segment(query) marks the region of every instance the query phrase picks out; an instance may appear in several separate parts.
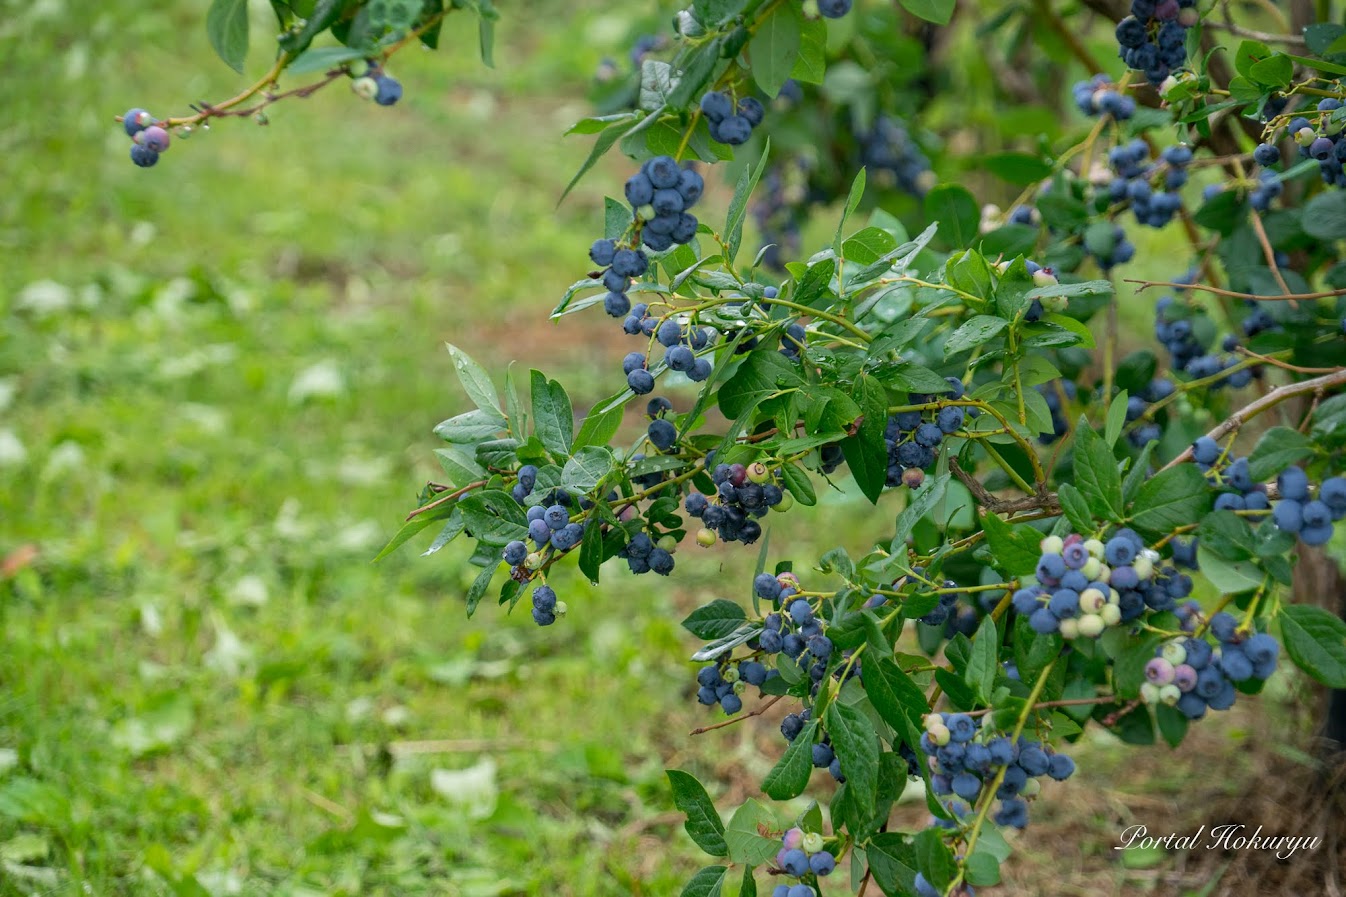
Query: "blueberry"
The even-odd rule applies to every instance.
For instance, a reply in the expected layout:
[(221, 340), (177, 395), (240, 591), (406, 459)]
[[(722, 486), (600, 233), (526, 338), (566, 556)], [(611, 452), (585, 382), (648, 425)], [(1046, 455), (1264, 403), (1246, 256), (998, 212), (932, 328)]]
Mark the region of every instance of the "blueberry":
[(782, 721), (780, 728), (783, 735), (789, 741), (793, 741), (802, 731), (804, 727), (804, 721), (798, 714), (790, 713)]
[(684, 209), (689, 208), (697, 202), (703, 193), (704, 189), (704, 181), (700, 174), (690, 169), (684, 169), (681, 173), (678, 184), (676, 188), (684, 202)]
[(403, 94), (403, 87), (398, 80), (385, 74), (381, 74), (376, 78), (377, 92), (374, 99), (377, 104), (383, 106), (391, 106), (400, 100)]
[(720, 703), (725, 713), (731, 715), (738, 713), (742, 710), (742, 699), (736, 694), (730, 693), (720, 699)]
[(1018, 764), (1029, 777), (1036, 777), (1047, 773), (1050, 767), (1050, 760), (1040, 746), (1034, 743), (1030, 743), (1022, 748), (1019, 753)]
[(917, 444), (929, 448), (933, 448), (939, 445), (943, 441), (944, 432), (939, 425), (929, 423), (922, 423), (915, 431), (914, 439)]
[(1273, 165), (1279, 162), (1281, 154), (1277, 146), (1269, 143), (1265, 143), (1258, 145), (1254, 151), (1254, 160), (1258, 165), (1267, 166)]
[(665, 362), (670, 369), (686, 373), (691, 371), (695, 365), (697, 359), (691, 349), (682, 345), (677, 345), (668, 349), (665, 355)]
[(1300, 540), (1306, 545), (1315, 547), (1324, 545), (1330, 540), (1333, 533), (1333, 526), (1329, 523), (1321, 526), (1313, 527), (1306, 526), (1300, 531), (1299, 536)]
[(624, 190), (627, 201), (634, 207), (638, 208), (651, 202), (655, 188), (648, 176), (642, 171), (632, 176), (626, 181)]
[(760, 687), (766, 680), (768, 673), (767, 667), (762, 663), (754, 661), (747, 661), (740, 664), (739, 669), (740, 677), (751, 685)]
[(123, 118), (123, 126), (127, 136), (132, 137), (149, 126), (153, 122), (153, 118), (145, 109), (133, 108), (127, 112)]
[(557, 601), (557, 596), (554, 590), (550, 586), (542, 585), (535, 589), (532, 596), (532, 602), (534, 609), (549, 613), (554, 612)]
[(1209, 622), (1209, 628), (1212, 634), (1221, 642), (1226, 643), (1231, 642), (1236, 638), (1237, 620), (1231, 613), (1222, 611), (1212, 616)]
[(808, 858), (804, 851), (799, 849), (785, 850), (779, 857), (780, 868), (790, 875), (797, 877), (805, 875), (808, 871)]
[(517, 566), (523, 563), (529, 552), (526, 544), (523, 541), (515, 540), (508, 543), (505, 547), (503, 553), (503, 560), (512, 566)]
[(708, 506), (708, 501), (703, 494), (696, 492), (692, 492), (687, 497), (684, 503), (684, 508), (689, 515), (693, 517), (700, 518), (704, 513)]
[(163, 128), (152, 124), (136, 136), (136, 142), (158, 153), (166, 152), (170, 141), (168, 133)]
[(951, 740), (957, 743), (965, 743), (974, 737), (978, 727), (976, 721), (969, 715), (962, 713), (956, 713), (949, 716), (944, 724), (949, 728)]
[(642, 169), (655, 189), (668, 189), (676, 187), (680, 179), (682, 170), (671, 156), (663, 155), (652, 158), (643, 164)]
[(659, 547), (655, 547), (650, 553), (648, 561), (651, 570), (659, 575), (666, 576), (670, 575), (675, 565), (674, 559), (668, 551)]
[(672, 319), (667, 319), (658, 326), (656, 333), (656, 338), (659, 343), (666, 347), (672, 347), (678, 344), (681, 339), (682, 334), (682, 330), (678, 322)]
[(1050, 757), (1047, 773), (1049, 777), (1057, 781), (1064, 781), (1074, 773), (1076, 766), (1072, 758), (1062, 754), (1055, 754)]
[(1293, 534), (1299, 534), (1304, 527), (1303, 513), (1303, 504), (1299, 501), (1287, 498), (1283, 498), (1276, 506), (1273, 512), (1273, 520), (1280, 529)]
[(957, 795), (970, 803), (974, 802), (981, 790), (982, 782), (977, 776), (967, 772), (960, 772), (951, 779), (951, 790)]
[(611, 265), (616, 249), (614, 241), (605, 239), (599, 239), (592, 244), (589, 255), (591, 260), (597, 265), (601, 267), (606, 267)]
[(937, 417), (937, 427), (945, 434), (952, 434), (962, 427), (965, 416), (965, 409), (959, 405), (941, 408)]
[(824, 850), (813, 854), (809, 859), (810, 870), (816, 875), (821, 876), (826, 876), (831, 874), (835, 870), (836, 864), (834, 856), (829, 852)]
[(823, 743), (817, 743), (812, 746), (811, 750), (812, 762), (815, 767), (822, 768), (828, 767), (834, 758), (834, 751), (830, 745)]
[(1326, 503), (1320, 500), (1315, 500), (1302, 504), (1302, 517), (1304, 529), (1317, 528), (1329, 526), (1332, 520), (1332, 512)]
[(1204, 436), (1197, 439), (1193, 444), (1193, 458), (1198, 463), (1208, 465), (1214, 464), (1220, 456), (1221, 450), (1217, 442), (1209, 437)]
[(737, 114), (746, 119), (751, 127), (755, 128), (761, 124), (764, 118), (765, 112), (764, 108), (758, 100), (752, 97), (743, 97), (737, 104)]
[(536, 544), (540, 546), (549, 541), (551, 533), (551, 529), (543, 519), (534, 519), (529, 524), (529, 536)]
[(544, 514), (544, 519), (547, 525), (554, 531), (559, 530), (568, 524), (569, 520), (569, 513), (568, 509), (559, 504), (548, 507)]
[(733, 104), (727, 95), (718, 91), (711, 91), (702, 96), (700, 103), (700, 110), (710, 123), (718, 123), (734, 113)]
[(632, 392), (638, 395), (644, 395), (650, 393), (654, 387), (654, 378), (647, 370), (641, 369), (631, 371), (628, 375), (627, 380), (628, 385)]
[(850, 10), (852, 6), (852, 0), (819, 0), (818, 5), (818, 9), (819, 13), (822, 17), (836, 19), (845, 16)]
[(608, 292), (604, 298), (604, 309), (606, 313), (612, 317), (624, 317), (630, 311), (631, 303), (625, 293), (617, 292)]
[(554, 624), (556, 620), (554, 612), (543, 611), (535, 606), (532, 610), (532, 617), (539, 626), (546, 626)]
[(740, 145), (747, 142), (751, 135), (752, 127), (747, 118), (736, 114), (727, 117), (720, 122), (710, 124), (711, 137), (719, 142), (729, 145)]
[(130, 154), (131, 159), (135, 165), (146, 168), (154, 166), (158, 162), (160, 153), (146, 146), (136, 144), (131, 147)]
[(623, 373), (628, 375), (635, 371), (645, 368), (646, 362), (645, 354), (638, 352), (631, 352), (626, 355), (623, 360)]

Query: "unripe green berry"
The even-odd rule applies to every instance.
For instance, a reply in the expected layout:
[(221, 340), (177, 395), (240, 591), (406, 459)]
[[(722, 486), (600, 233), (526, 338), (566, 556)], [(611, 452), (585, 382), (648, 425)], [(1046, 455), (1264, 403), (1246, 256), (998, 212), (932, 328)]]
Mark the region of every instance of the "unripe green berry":
[(1170, 683), (1159, 688), (1158, 693), (1159, 702), (1169, 706), (1175, 706), (1180, 699), (1182, 694), (1177, 685)]
[(1101, 635), (1106, 627), (1105, 621), (1100, 614), (1088, 613), (1079, 618), (1078, 623), (1078, 631), (1081, 636), (1092, 638), (1096, 638)]
[(1171, 664), (1176, 666), (1185, 662), (1187, 658), (1187, 653), (1184, 645), (1182, 641), (1175, 640), (1165, 643), (1162, 647), (1161, 652), (1161, 656)]
[(1033, 797), (1040, 793), (1041, 789), (1041, 783), (1039, 779), (1034, 778), (1028, 780), (1020, 790), (1020, 794), (1024, 797)]
[(1133, 562), (1132, 566), (1140, 580), (1144, 581), (1150, 579), (1154, 570), (1153, 562), (1149, 558), (1142, 556), (1138, 556)]
[(809, 832), (803, 835), (801, 847), (807, 853), (812, 854), (822, 850), (825, 842), (823, 836), (819, 833), (813, 832)]
[(355, 79), (352, 83), (352, 89), (355, 94), (363, 99), (372, 101), (378, 93), (378, 86), (377, 82), (373, 77), (363, 76)]
[(778, 512), (784, 512), (790, 510), (794, 503), (794, 499), (792, 495), (789, 491), (785, 491), (780, 502), (770, 510)]
[(1055, 285), (1059, 282), (1055, 275), (1046, 269), (1040, 269), (1031, 276), (1036, 287), (1045, 287)]
[(769, 469), (766, 465), (760, 462), (755, 462), (747, 467), (747, 475), (750, 481), (754, 483), (761, 484), (768, 482), (771, 478)]
[(698, 530), (695, 537), (698, 544), (704, 547), (709, 547), (714, 545), (718, 538), (716, 532), (704, 527)]
[(676, 538), (670, 534), (666, 534), (659, 539), (656, 546), (666, 551), (672, 553), (676, 550), (678, 543)]
[(931, 742), (938, 746), (943, 746), (948, 744), (951, 738), (951, 732), (942, 722), (934, 727), (927, 730)]
[(1080, 570), (1089, 580), (1096, 580), (1104, 567), (1097, 557), (1091, 557)]
[(567, 614), (568, 608), (567, 604), (563, 601), (558, 601), (554, 610), (555, 615), (559, 617)]
[(1080, 636), (1080, 629), (1079, 620), (1072, 618), (1067, 618), (1060, 621), (1059, 626), (1059, 630), (1062, 637), (1067, 640), (1072, 640)]
[(1100, 615), (1106, 625), (1110, 627), (1118, 625), (1121, 621), (1121, 611), (1119, 606), (1115, 604), (1109, 604), (1100, 611)]
[(648, 221), (657, 216), (652, 204), (646, 204), (634, 210), (636, 215), (641, 221)]
[(1140, 688), (1140, 696), (1145, 703), (1153, 705), (1159, 703), (1159, 687), (1149, 682), (1144, 682)]
[(524, 565), (527, 570), (534, 571), (540, 568), (543, 563), (543, 557), (541, 553), (537, 552), (532, 552), (527, 555), (525, 559)]
[(1294, 138), (1295, 142), (1302, 146), (1306, 147), (1316, 139), (1317, 135), (1315, 131), (1309, 127), (1304, 127), (1294, 134)]
[(737, 683), (740, 678), (739, 670), (734, 666), (726, 667), (721, 674), (723, 679), (727, 682), (731, 684)]
[(741, 679), (733, 683), (733, 687), (734, 693), (741, 696), (747, 691), (748, 683), (744, 680)]
[(1090, 556), (1101, 560), (1104, 556), (1105, 552), (1105, 547), (1103, 542), (1097, 539), (1088, 539), (1083, 543)]
[(1101, 612), (1108, 604), (1107, 598), (1102, 592), (1097, 589), (1089, 588), (1080, 594), (1080, 606), (1082, 611), (1087, 614), (1096, 614)]
[(347, 72), (350, 77), (355, 78), (362, 77), (369, 73), (371, 66), (367, 59), (359, 59), (351, 62), (347, 65)]
[(1042, 553), (1047, 554), (1060, 554), (1064, 548), (1064, 540), (1059, 536), (1052, 535), (1045, 537), (1040, 541), (1039, 548)]

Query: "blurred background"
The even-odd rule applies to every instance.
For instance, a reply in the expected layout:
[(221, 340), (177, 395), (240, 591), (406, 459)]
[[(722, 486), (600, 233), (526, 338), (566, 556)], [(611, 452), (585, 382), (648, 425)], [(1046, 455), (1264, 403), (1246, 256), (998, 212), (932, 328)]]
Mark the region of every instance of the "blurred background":
[[(675, 578), (651, 583), (614, 570), (601, 590), (563, 571), (570, 616), (551, 630), (488, 606), (467, 621), (461, 597), (476, 572), (456, 546), (422, 559), (429, 535), (376, 565), (371, 563), (436, 469), (431, 428), (465, 406), (442, 343), (458, 343), (497, 373), (537, 367), (567, 383), (579, 409), (611, 392), (624, 343), (598, 314), (546, 320), (566, 285), (584, 276), (603, 201), (630, 167), (614, 153), (557, 208), (562, 188), (587, 154), (591, 138), (560, 135), (615, 94), (594, 81), (632, 72), (630, 52), (642, 35), (666, 32), (671, 5), (543, 1), (501, 10), (494, 70), (480, 65), (474, 20), (449, 21), (438, 53), (404, 51), (391, 64), (407, 95), (391, 110), (358, 101), (341, 81), (307, 99), (272, 106), (267, 127), (233, 118), (175, 144), (153, 171), (134, 168), (115, 116), (136, 105), (162, 116), (185, 114), (187, 102), (227, 98), (267, 67), (274, 22), (258, 3), (246, 79), (216, 60), (204, 34), (205, 0), (158, 3), (0, 0), (0, 54), (7, 75), (0, 130), (0, 814), (0, 894), (325, 895), (673, 894), (702, 862), (673, 809), (662, 770), (682, 766), (703, 777), (723, 802), (753, 796), (782, 746), (774, 717), (690, 738), (690, 729), (716, 720), (693, 702), (692, 642), (677, 621), (751, 570), (756, 550), (682, 551)], [(1273, 734), (1299, 730), (1288, 681), (1274, 680), (1266, 698), (1199, 726), (1181, 751), (1129, 749), (1092, 734), (1075, 749), (1082, 772), (1044, 802), (1006, 871), (1018, 894), (1196, 893), (1209, 874), (1161, 851), (1113, 852), (1120, 830), (1138, 821), (1162, 832), (1210, 822), (1210, 806), (1246, 799), (1265, 769), (1305, 759)], [(991, 91), (933, 102), (930, 121), (967, 128), (934, 162), (945, 177), (963, 178), (980, 134), (1052, 131), (1060, 97), (999, 113)], [(838, 543), (860, 552), (892, 519), (844, 490), (819, 515), (793, 515), (771, 533), (773, 551), (806, 559)], [(720, 215), (728, 201), (722, 184), (704, 203)], [(989, 74), (974, 57), (953, 82)]]

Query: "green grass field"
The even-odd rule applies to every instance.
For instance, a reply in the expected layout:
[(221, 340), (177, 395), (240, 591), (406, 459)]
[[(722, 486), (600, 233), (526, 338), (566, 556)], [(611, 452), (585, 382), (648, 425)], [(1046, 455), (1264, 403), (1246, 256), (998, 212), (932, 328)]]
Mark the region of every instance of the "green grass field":
[[(685, 560), (671, 582), (616, 573), (598, 590), (572, 570), (561, 576), (572, 614), (551, 631), (487, 606), (469, 622), (461, 598), (475, 571), (456, 546), (420, 559), (427, 537), (377, 565), (370, 562), (435, 472), (431, 428), (464, 404), (442, 343), (458, 343), (500, 373), (509, 362), (565, 375), (580, 408), (609, 392), (620, 344), (588, 319), (550, 325), (545, 312), (586, 267), (587, 236), (600, 226), (603, 171), (616, 178), (624, 164), (610, 160), (557, 211), (559, 191), (588, 151), (587, 138), (558, 136), (587, 110), (583, 89), (602, 55), (621, 56), (633, 24), (593, 4), (540, 3), (502, 20), (494, 71), (477, 62), (475, 27), (445, 28), (445, 53), (398, 56), (407, 99), (390, 111), (359, 102), (342, 85), (274, 108), (268, 128), (233, 119), (175, 145), (153, 172), (133, 168), (114, 115), (133, 105), (178, 115), (192, 99), (228, 97), (243, 82), (212, 56), (201, 25), (205, 2), (180, 2), (151, 13), (122, 0), (94, 5), (3, 0), (0, 45), (10, 75), (0, 158), (0, 628), (0, 894), (356, 895), (673, 894), (700, 863), (665, 790), (663, 769), (682, 766), (720, 783), (725, 802), (753, 795), (779, 749), (772, 722), (688, 738), (708, 718), (690, 699), (689, 639), (676, 621), (752, 568), (756, 552), (720, 549)], [(1118, 828), (1087, 801), (1091, 787), (1127, 792), (1136, 773), (1109, 742), (1090, 743), (1060, 815), (1023, 836), (1025, 888), (1054, 874), (1052, 827), (1085, 825), (1099, 846), (1090, 881), (1121, 888), (1135, 882), (1103, 842)], [(772, 544), (806, 544), (811, 532), (835, 532), (855, 550), (890, 516), (842, 494), (825, 517), (778, 525)], [(268, 22), (259, 14), (250, 74), (263, 70)], [(1208, 738), (1242, 737), (1264, 721), (1240, 716)]]

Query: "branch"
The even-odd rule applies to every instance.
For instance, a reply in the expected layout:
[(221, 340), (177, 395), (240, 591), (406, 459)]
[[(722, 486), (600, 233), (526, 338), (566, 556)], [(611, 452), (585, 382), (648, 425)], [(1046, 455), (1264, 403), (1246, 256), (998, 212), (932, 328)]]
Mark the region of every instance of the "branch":
[(445, 495), (426, 505), (417, 508), (410, 512), (405, 519), (409, 521), (413, 518), (459, 497), (473, 489), (481, 487), (487, 484), (487, 480), (479, 480)]
[[(1337, 386), (1346, 385), (1346, 368), (1324, 376), (1278, 387), (1263, 397), (1251, 403), (1211, 430), (1205, 435), (1217, 441), (1240, 428), (1242, 424), (1291, 397), (1307, 393), (1320, 393)], [(1190, 446), (1160, 469), (1166, 470), (1189, 459), (1193, 451)]]
[(1186, 284), (1173, 282), (1124, 279), (1123, 282), (1137, 284), (1135, 292), (1139, 293), (1151, 287), (1166, 287), (1181, 290), (1194, 290), (1207, 292), (1226, 297), (1262, 301), (1284, 301), (1311, 300), (1336, 297), (1346, 295), (1346, 289), (1340, 289), (1299, 294), (1275, 295), (1253, 294), (1227, 290), (1198, 283)]
[(961, 468), (956, 459), (950, 457), (950, 470), (961, 483), (969, 490), (980, 505), (990, 512), (1006, 514), (1029, 510), (1044, 510), (1055, 514), (1061, 511), (1058, 497), (1040, 485), (1035, 494), (1023, 498), (1011, 499), (1000, 499), (989, 493), (979, 481)]
[(696, 728), (688, 734), (695, 736), (742, 722), (750, 718), (762, 715), (767, 710), (781, 700), (783, 696), (779, 695), (772, 698), (757, 708), (745, 714), (741, 714), (711, 725)]

